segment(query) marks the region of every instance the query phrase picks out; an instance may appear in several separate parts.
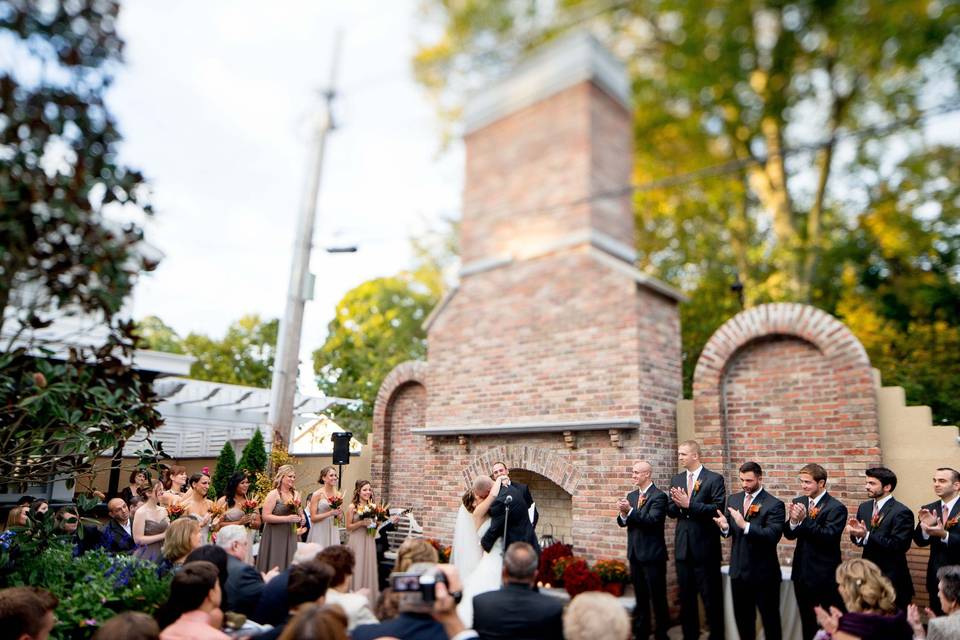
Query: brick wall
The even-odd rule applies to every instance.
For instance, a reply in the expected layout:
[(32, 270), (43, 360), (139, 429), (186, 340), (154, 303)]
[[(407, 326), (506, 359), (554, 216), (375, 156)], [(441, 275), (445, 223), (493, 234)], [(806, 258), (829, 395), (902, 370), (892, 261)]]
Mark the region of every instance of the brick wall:
[(536, 503), (539, 516), (537, 528), (538, 537), (550, 535), (557, 541), (568, 542), (572, 541), (572, 503), (571, 496), (553, 481), (539, 474), (524, 470), (517, 470), (510, 473), (512, 481), (527, 484)]

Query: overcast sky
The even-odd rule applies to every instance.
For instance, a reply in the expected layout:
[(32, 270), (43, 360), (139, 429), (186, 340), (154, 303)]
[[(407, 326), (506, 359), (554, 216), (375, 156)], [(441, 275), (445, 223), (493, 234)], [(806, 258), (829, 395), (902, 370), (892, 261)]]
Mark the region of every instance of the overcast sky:
[(297, 214), (303, 190), (311, 114), (318, 106), (318, 90), (327, 83), (335, 31), (344, 29), (335, 115), (340, 128), (329, 139), (318, 211), (317, 244), (354, 243), (361, 249), (355, 254), (314, 253), (312, 271), (318, 276), (314, 302), (307, 304), (301, 354), (308, 364), (310, 352), (322, 344), (337, 301), (351, 288), (370, 278), (391, 275), (410, 265), (409, 238), (440, 217), (459, 211), (462, 182), (462, 148), (457, 144), (441, 154), (438, 122), (423, 90), (413, 82), (410, 64), (418, 25), (415, 0), (299, 1), (275, 5), (239, 0), (165, 1), (130, 0), (123, 5), (119, 27), (126, 42), (126, 63), (108, 97), (125, 137), (121, 152), (128, 162), (144, 170), (153, 188), (158, 215), (147, 224), (147, 240), (166, 254), (159, 268), (139, 283), (132, 305), (133, 316), (158, 315), (182, 335), (194, 331), (221, 336), (231, 322), (250, 312), (278, 318), (283, 312)]

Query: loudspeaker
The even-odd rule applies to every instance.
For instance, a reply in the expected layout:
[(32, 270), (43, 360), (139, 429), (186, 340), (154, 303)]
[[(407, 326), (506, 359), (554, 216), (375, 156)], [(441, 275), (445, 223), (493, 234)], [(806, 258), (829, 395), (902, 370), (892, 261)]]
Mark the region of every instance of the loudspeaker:
[(352, 437), (352, 432), (337, 432), (332, 434), (333, 440), (333, 446), (332, 463), (340, 465), (350, 463), (350, 457), (349, 444)]

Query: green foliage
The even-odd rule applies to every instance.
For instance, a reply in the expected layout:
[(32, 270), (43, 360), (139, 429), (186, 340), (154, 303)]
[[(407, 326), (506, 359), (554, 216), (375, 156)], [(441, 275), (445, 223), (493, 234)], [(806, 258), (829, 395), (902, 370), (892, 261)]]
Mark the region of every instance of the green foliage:
[(232, 445), (226, 441), (217, 459), (214, 474), (211, 480), (210, 493), (211, 491), (211, 499), (215, 499), (224, 495), (226, 486), (230, 477), (238, 468), (236, 457)]
[(147, 316), (139, 322), (137, 330), (149, 348), (172, 353), (182, 353), (192, 356), (197, 360), (191, 365), (190, 378), (266, 388), (271, 386), (279, 323), (277, 319), (264, 321), (257, 315), (247, 315), (230, 325), (223, 338), (217, 339), (201, 334), (191, 333), (183, 338), (156, 316)]
[(111, 555), (102, 550), (92, 550), (74, 559), (72, 545), (62, 540), (56, 540), (38, 554), (20, 554), (13, 571), (5, 577), (7, 586), (37, 586), (51, 591), (60, 601), (55, 613), (58, 621), (51, 637), (58, 639), (72, 639), (89, 638), (104, 621), (123, 611), (141, 611), (151, 615), (169, 595), (171, 574), (159, 577), (155, 564), (124, 555)]
[(437, 301), (437, 296), (410, 275), (403, 273), (396, 276), (368, 281), (349, 291), (337, 305), (336, 314), (328, 328), (329, 333), (324, 345), (313, 354), (318, 386), (326, 395), (360, 400), (364, 403), (357, 409), (346, 406), (333, 406), (329, 411), (335, 420), (362, 440), (369, 431), (374, 402), (382, 381), (393, 368), (404, 361), (422, 358), (426, 355), (426, 335), (422, 325)]
[[(456, 116), (464, 92), (515, 64), (525, 53), (574, 25), (592, 30), (626, 58), (631, 79), (635, 133), (634, 184), (647, 185), (634, 194), (640, 268), (681, 287), (692, 298), (682, 312), (685, 389), (689, 390), (695, 361), (710, 334), (741, 307), (731, 284), (742, 282), (745, 307), (771, 301), (810, 302), (844, 319), (863, 342), (886, 383), (904, 385), (910, 401), (931, 405), (938, 420), (960, 423), (957, 364), (947, 357), (960, 323), (957, 191), (960, 155), (955, 147), (931, 145), (916, 116), (932, 104), (956, 103), (960, 65), (960, 4), (921, 1), (769, 2), (647, 0), (625, 3), (573, 0), (558, 3), (454, 2), (427, 0), (426, 13), (437, 25), (414, 59), (414, 70), (445, 116)], [(893, 139), (871, 133), (869, 129), (895, 122)], [(865, 134), (841, 141), (851, 131)]]
[(251, 439), (244, 448), (239, 462), (236, 466), (236, 469), (246, 471), (252, 479), (258, 473), (262, 473), (266, 471), (268, 460), (263, 437), (259, 427)]

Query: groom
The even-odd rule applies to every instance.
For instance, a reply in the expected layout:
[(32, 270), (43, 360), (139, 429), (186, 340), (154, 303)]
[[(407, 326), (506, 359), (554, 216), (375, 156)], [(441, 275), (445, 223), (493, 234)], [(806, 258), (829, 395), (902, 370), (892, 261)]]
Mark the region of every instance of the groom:
[[(498, 538), (503, 536), (506, 524), (506, 534), (503, 544), (505, 550), (512, 542), (527, 542), (534, 548), (539, 556), (540, 549), (534, 529), (538, 518), (533, 499), (527, 486), (519, 483), (512, 483), (509, 478), (509, 473), (503, 462), (497, 462), (494, 466), (491, 474), (495, 482), (499, 481), (503, 484), (497, 497), (489, 509), (491, 520), (490, 526), (481, 541), (482, 548), (489, 552)], [(534, 514), (532, 524), (529, 514), (530, 507), (534, 507)]]

